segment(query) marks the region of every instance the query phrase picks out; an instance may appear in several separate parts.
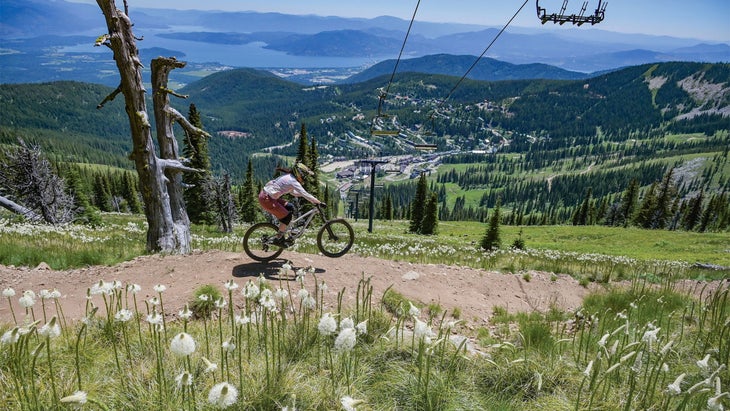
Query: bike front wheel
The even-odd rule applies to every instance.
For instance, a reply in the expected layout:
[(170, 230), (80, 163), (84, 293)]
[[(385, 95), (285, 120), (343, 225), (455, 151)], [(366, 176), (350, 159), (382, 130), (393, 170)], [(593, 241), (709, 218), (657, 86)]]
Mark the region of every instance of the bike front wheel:
[(271, 239), (278, 233), (278, 229), (274, 224), (265, 222), (255, 224), (248, 229), (244, 235), (243, 242), (243, 247), (246, 254), (254, 260), (262, 262), (267, 262), (276, 258), (283, 252), (283, 248), (271, 243)]
[(354, 239), (354, 232), (350, 224), (345, 219), (335, 219), (327, 222), (319, 231), (317, 237), (317, 244), (320, 251), (326, 256), (334, 258), (339, 257), (347, 253), (353, 245)]

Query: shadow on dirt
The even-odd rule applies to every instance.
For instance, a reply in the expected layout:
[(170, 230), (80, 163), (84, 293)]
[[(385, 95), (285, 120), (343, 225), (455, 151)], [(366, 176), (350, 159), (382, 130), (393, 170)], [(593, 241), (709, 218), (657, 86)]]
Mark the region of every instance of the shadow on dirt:
[[(234, 266), (232, 272), (233, 277), (240, 278), (256, 278), (263, 274), (264, 278), (271, 280), (294, 281), (296, 278), (296, 272), (301, 269), (307, 270), (312, 268), (309, 267), (293, 265), (290, 260), (282, 259), (276, 259), (266, 263), (255, 262)], [(314, 274), (324, 273), (327, 270), (320, 268), (314, 268)], [(282, 266), (287, 263), (292, 267), (286, 270)]]

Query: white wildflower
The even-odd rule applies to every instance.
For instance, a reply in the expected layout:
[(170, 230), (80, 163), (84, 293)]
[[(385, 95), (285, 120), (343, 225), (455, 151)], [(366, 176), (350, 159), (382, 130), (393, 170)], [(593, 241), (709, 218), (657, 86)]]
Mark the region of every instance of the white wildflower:
[(724, 411), (724, 407), (722, 403), (722, 398), (726, 396), (730, 396), (729, 392), (724, 392), (708, 399), (707, 404), (708, 410), (713, 411)]
[(354, 347), (356, 343), (356, 333), (354, 328), (350, 327), (351, 328), (343, 328), (338, 335), (335, 340), (334, 344), (335, 350), (340, 351), (351, 351)]
[(173, 337), (170, 346), (170, 348), (173, 353), (180, 356), (187, 356), (191, 354), (195, 351), (196, 347), (196, 343), (192, 336), (184, 332), (182, 332)]
[(279, 301), (284, 301), (288, 296), (289, 295), (287, 290), (282, 288), (278, 288), (275, 292), (274, 294), (275, 298)]
[(50, 295), (50, 291), (47, 289), (41, 289), (39, 293), (40, 298), (45, 300), (51, 298)]
[(60, 402), (65, 403), (73, 403), (82, 405), (87, 403), (87, 393), (83, 391), (75, 391), (74, 394), (64, 397), (60, 399)]
[(647, 343), (648, 346), (651, 351), (653, 345), (658, 339), (657, 335), (661, 328), (655, 328), (651, 330), (647, 330), (642, 337), (642, 341)]
[(259, 304), (263, 307), (271, 311), (276, 311), (276, 303), (273, 297), (273, 293), (268, 289), (266, 289), (261, 292), (259, 299)]
[(354, 328), (354, 322), (351, 318), (347, 317), (348, 318), (343, 318), (340, 322), (340, 327), (341, 329), (350, 328)]
[(191, 319), (193, 315), (193, 313), (189, 308), (188, 304), (186, 304), (183, 309), (178, 312), (179, 317), (183, 319)]
[(192, 386), (193, 378), (191, 374), (189, 372), (185, 371), (177, 376), (175, 379), (177, 386), (178, 390), (186, 386)]
[(359, 335), (367, 334), (367, 320), (364, 320), (356, 325), (356, 327), (355, 327), (358, 334)]
[(151, 297), (148, 301), (150, 305), (155, 306), (156, 306), (160, 305), (160, 301), (158, 297), (154, 296), (156, 297)]
[(305, 298), (302, 302), (303, 309), (304, 308), (310, 310), (314, 309), (316, 306), (316, 300), (310, 295)]
[(318, 330), (321, 336), (328, 336), (332, 334), (336, 331), (337, 325), (336, 321), (334, 317), (332, 317), (330, 313), (325, 313), (321, 318), (318, 324)]
[(57, 317), (54, 316), (51, 320), (40, 328), (39, 333), (41, 335), (50, 338), (54, 338), (58, 337), (61, 333), (61, 329), (59, 323), (58, 325)]
[(236, 402), (238, 395), (237, 389), (232, 385), (226, 382), (222, 382), (213, 386), (210, 391), (208, 397), (208, 402), (213, 405), (221, 409), (226, 408), (232, 405)]
[(420, 310), (409, 301), (410, 308), (409, 309), (409, 315), (413, 317), (419, 317), (420, 315)]
[(137, 284), (130, 284), (128, 285), (127, 286), (127, 291), (133, 294), (133, 295), (139, 293), (141, 290), (141, 286)]
[(686, 374), (682, 373), (676, 378), (674, 382), (668, 385), (667, 390), (669, 394), (673, 395), (677, 395), (681, 394), (682, 390), (681, 389), (681, 384)]
[(603, 335), (603, 336), (598, 342), (598, 346), (603, 348), (605, 346), (610, 335), (611, 334), (607, 333)]
[(583, 373), (586, 377), (590, 376), (594, 362), (592, 361), (590, 361), (587, 366), (583, 372)]
[(16, 294), (15, 290), (12, 288), (8, 287), (4, 289), (3, 290), (2, 295), (7, 298), (10, 298), (15, 296)]
[(214, 303), (215, 307), (219, 309), (222, 309), (226, 307), (227, 305), (227, 304), (226, 300), (221, 297), (222, 298), (218, 298)]
[(19, 339), (20, 335), (18, 327), (16, 327), (11, 330), (6, 331), (0, 338), (0, 344), (4, 345), (7, 344), (15, 344)]
[(57, 299), (61, 297), (61, 292), (56, 289), (54, 289), (50, 292), (49, 297), (49, 298), (53, 299)]
[(162, 325), (163, 323), (163, 319), (161, 315), (156, 312), (153, 312), (153, 313), (146, 316), (146, 321), (149, 323), (153, 325)]
[(130, 310), (126, 309), (122, 309), (117, 312), (116, 312), (114, 316), (115, 320), (119, 321), (120, 322), (126, 322), (130, 320), (132, 318), (133, 314)]
[(33, 306), (35, 304), (35, 300), (36, 296), (34, 292), (30, 290), (25, 290), (27, 291), (24, 291), (22, 296), (19, 298), (19, 302), (21, 306), (25, 308), (29, 308)]
[(234, 351), (236, 347), (236, 345), (233, 341), (232, 337), (222, 343), (222, 347), (224, 351), (229, 353)]
[(239, 285), (231, 279), (227, 280), (229, 281), (224, 282), (224, 287), (226, 290), (233, 291), (239, 288)]
[(153, 290), (158, 293), (163, 293), (167, 288), (166, 286), (161, 284), (156, 284), (158, 285), (153, 286)]
[(710, 371), (709, 370), (709, 364), (710, 354), (708, 354), (701, 360), (697, 360), (696, 365), (704, 372)]
[(357, 411), (356, 406), (363, 402), (362, 400), (356, 400), (349, 396), (345, 396), (341, 398), (341, 406), (342, 404), (344, 410), (347, 411)]
[(424, 322), (418, 319), (415, 319), (414, 334), (417, 339), (422, 339), (426, 344), (430, 344), (431, 340), (434, 335), (432, 331), (428, 325)]
[(249, 281), (246, 285), (245, 287), (242, 291), (244, 295), (247, 299), (256, 299), (258, 296), (260, 292), (260, 287), (253, 283), (254, 282)]
[(244, 325), (250, 323), (251, 321), (250, 317), (249, 317), (245, 315), (236, 315), (234, 318), (235, 323), (238, 325)]
[(217, 364), (210, 361), (206, 358), (205, 357), (201, 357), (203, 362), (205, 366), (204, 373), (210, 373), (215, 372), (218, 368)]

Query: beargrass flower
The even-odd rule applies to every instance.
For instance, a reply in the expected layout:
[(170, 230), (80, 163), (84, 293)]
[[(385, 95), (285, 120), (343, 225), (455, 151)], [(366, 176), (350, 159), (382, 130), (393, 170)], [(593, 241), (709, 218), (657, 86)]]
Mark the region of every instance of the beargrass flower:
[(356, 330), (359, 335), (367, 334), (367, 320), (364, 320), (356, 325)]
[(35, 297), (36, 297), (34, 292), (30, 290), (26, 290), (23, 294), (19, 299), (19, 303), (22, 307), (27, 308), (34, 306), (35, 302)]
[(428, 325), (424, 322), (418, 319), (415, 319), (414, 334), (417, 339), (421, 339), (427, 344), (431, 344), (431, 338), (434, 336), (432, 331)]
[(276, 303), (273, 297), (273, 293), (268, 289), (266, 289), (261, 292), (259, 299), (259, 304), (263, 307), (271, 311), (276, 310)]
[(188, 319), (192, 318), (193, 312), (190, 310), (188, 305), (186, 304), (183, 309), (178, 312), (179, 317), (183, 319)]
[(249, 281), (246, 285), (242, 292), (247, 299), (256, 299), (258, 296), (260, 292), (260, 287), (253, 283), (254, 282)]
[(351, 351), (354, 347), (356, 343), (356, 333), (354, 328), (350, 327), (351, 328), (343, 328), (338, 335), (335, 340), (335, 350), (340, 351)]
[(204, 373), (208, 373), (215, 372), (218, 368), (217, 364), (212, 362), (206, 358), (205, 357), (201, 357), (203, 362), (205, 366)]
[(710, 354), (708, 354), (701, 360), (697, 360), (696, 365), (704, 372), (710, 371), (709, 370), (709, 364)]
[(195, 351), (196, 345), (194, 340), (191, 335), (184, 332), (182, 332), (173, 337), (171, 343), (170, 348), (173, 353), (180, 356), (187, 356), (191, 354)]
[(681, 384), (686, 374), (682, 373), (676, 378), (674, 382), (668, 385), (667, 390), (669, 394), (673, 395), (677, 395), (681, 394), (682, 390), (681, 389)]
[(13, 297), (17, 294), (16, 293), (14, 289), (10, 287), (6, 287), (8, 288), (3, 289), (2, 294), (4, 297), (9, 298)]
[(227, 280), (229, 281), (224, 282), (224, 287), (226, 290), (233, 291), (239, 288), (239, 285), (231, 279)]
[(316, 306), (316, 302), (315, 298), (310, 295), (309, 294), (302, 302), (302, 306), (306, 309), (313, 310)]
[(420, 315), (420, 310), (409, 301), (410, 308), (409, 309), (409, 315), (413, 317), (419, 317)]
[(236, 315), (234, 319), (236, 324), (239, 325), (244, 325), (250, 323), (251, 321), (250, 317), (249, 317), (245, 315)]
[(42, 326), (39, 330), (39, 334), (46, 337), (50, 338), (54, 338), (58, 337), (61, 333), (61, 329), (59, 323), (58, 325), (57, 317), (54, 316), (49, 322)]
[(178, 389), (180, 389), (187, 386), (191, 386), (193, 381), (193, 377), (192, 376), (189, 372), (185, 371), (178, 375), (175, 379), (177, 386)]
[(347, 411), (356, 411), (356, 406), (363, 402), (362, 400), (357, 400), (349, 396), (345, 396), (341, 398), (341, 406), (342, 404), (344, 410)]
[(42, 299), (50, 299), (50, 291), (47, 289), (43, 289), (39, 291), (39, 297)]
[(661, 328), (655, 328), (651, 330), (647, 330), (642, 337), (642, 341), (647, 343), (648, 346), (651, 351), (653, 345), (658, 339), (657, 335)]
[(222, 309), (226, 307), (227, 305), (227, 304), (226, 300), (221, 297), (222, 298), (218, 298), (214, 303), (215, 307), (219, 309)]
[(299, 290), (297, 294), (298, 299), (302, 301), (308, 297), (309, 296), (309, 292), (305, 289), (304, 290), (303, 288)]
[(274, 294), (275, 298), (279, 301), (283, 301), (287, 298), (289, 294), (287, 290), (282, 288), (278, 288), (275, 292)]
[(236, 347), (236, 345), (233, 341), (233, 337), (232, 337), (222, 343), (222, 346), (223, 350), (229, 353), (234, 351)]
[(722, 403), (722, 398), (726, 396), (730, 396), (729, 392), (724, 392), (708, 399), (707, 404), (707, 406), (710, 411), (724, 411), (724, 407)]
[(350, 318), (349, 317), (342, 319), (340, 322), (340, 328), (343, 329), (350, 328), (354, 328), (354, 321)]
[(155, 297), (152, 297), (148, 300), (149, 304), (153, 306), (157, 306), (160, 305), (160, 301), (158, 297), (154, 296)]
[(132, 318), (133, 314), (130, 310), (126, 309), (120, 309), (114, 316), (115, 320), (119, 321), (120, 322), (126, 322), (130, 320)]
[(156, 284), (158, 285), (153, 286), (153, 290), (158, 293), (163, 293), (167, 288), (166, 286), (161, 284)]
[(14, 344), (18, 342), (20, 335), (19, 329), (18, 327), (14, 327), (14, 328), (5, 332), (0, 339), (0, 344)]
[(73, 403), (77, 404), (82, 405), (87, 403), (87, 393), (83, 391), (75, 391), (74, 394), (64, 397), (60, 399), (60, 402), (65, 403)]
[(153, 312), (153, 313), (146, 316), (146, 321), (151, 324), (154, 325), (162, 325), (163, 321), (161, 315), (156, 312)]
[(336, 321), (334, 317), (332, 317), (330, 313), (325, 313), (321, 318), (318, 324), (318, 330), (321, 336), (328, 336), (332, 334), (336, 331), (337, 325)]
[(611, 334), (607, 333), (603, 335), (603, 336), (598, 342), (599, 347), (605, 347), (605, 346), (610, 335)]
[(586, 377), (590, 376), (592, 370), (593, 364), (594, 363), (593, 360), (589, 362), (583, 373)]
[(232, 405), (236, 402), (238, 395), (237, 389), (232, 385), (226, 382), (222, 382), (213, 386), (210, 391), (208, 397), (209, 403), (219, 408), (223, 409)]
[(127, 287), (127, 291), (133, 294), (136, 294), (141, 291), (141, 286), (140, 286), (137, 284), (129, 284)]

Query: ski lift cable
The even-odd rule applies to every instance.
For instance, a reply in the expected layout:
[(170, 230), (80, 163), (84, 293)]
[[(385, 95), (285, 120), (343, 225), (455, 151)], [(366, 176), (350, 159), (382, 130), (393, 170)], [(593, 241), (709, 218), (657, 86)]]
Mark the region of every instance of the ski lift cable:
[(530, 0), (525, 0), (523, 4), (520, 7), (503, 27), (484, 50), (481, 54), (458, 81), (448, 94), (439, 104), (431, 115), (431, 119), (435, 114), (444, 104), (452, 95), (454, 92), (467, 76), (470, 72), (484, 56), (487, 52), (517, 16), (529, 1)]
[(418, 0), (416, 5), (411, 19), (409, 25), (407, 32), (404, 39), (397, 59), (392, 73), (387, 86), (385, 92), (381, 94), (379, 98), (378, 111), (378, 116), (382, 116), (382, 107), (384, 100), (387, 96), (390, 88), (392, 84), (400, 61), (412, 27), (420, 4), (420, 0)]

